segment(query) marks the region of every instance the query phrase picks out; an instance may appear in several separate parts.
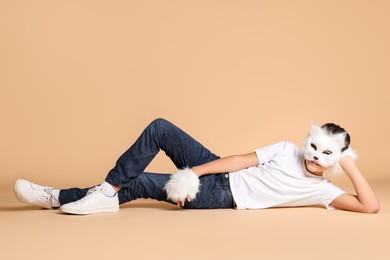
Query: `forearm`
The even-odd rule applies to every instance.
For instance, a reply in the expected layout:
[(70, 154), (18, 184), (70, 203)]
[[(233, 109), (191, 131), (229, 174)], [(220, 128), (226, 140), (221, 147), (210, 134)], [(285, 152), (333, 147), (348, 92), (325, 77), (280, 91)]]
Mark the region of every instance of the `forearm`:
[(197, 166), (193, 167), (192, 170), (199, 176), (218, 173), (229, 172), (237, 171), (249, 167), (258, 165), (258, 160), (255, 152), (243, 155), (235, 155), (226, 157), (213, 161)]
[(356, 192), (356, 196), (359, 201), (364, 208), (380, 208), (379, 203), (371, 187), (365, 178), (356, 166), (350, 157), (344, 157), (340, 162), (340, 164), (347, 174), (353, 185)]

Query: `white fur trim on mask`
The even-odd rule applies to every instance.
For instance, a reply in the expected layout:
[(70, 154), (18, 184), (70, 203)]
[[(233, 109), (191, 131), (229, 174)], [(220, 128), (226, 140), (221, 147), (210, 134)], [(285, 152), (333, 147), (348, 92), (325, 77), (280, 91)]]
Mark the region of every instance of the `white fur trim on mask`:
[[(327, 170), (330, 174), (334, 176), (338, 176), (343, 174), (345, 173), (341, 166), (340, 167), (339, 160), (335, 165), (331, 167)], [(350, 147), (348, 149), (343, 152), (340, 159), (346, 156), (349, 156), (355, 161), (357, 157), (357, 153)]]
[(185, 200), (188, 195), (191, 199), (191, 200), (195, 199), (196, 195), (199, 190), (200, 182), (198, 176), (189, 168), (183, 168), (185, 169), (178, 170), (177, 173), (172, 175), (167, 183), (164, 188), (167, 193), (167, 198), (174, 202), (181, 201)]

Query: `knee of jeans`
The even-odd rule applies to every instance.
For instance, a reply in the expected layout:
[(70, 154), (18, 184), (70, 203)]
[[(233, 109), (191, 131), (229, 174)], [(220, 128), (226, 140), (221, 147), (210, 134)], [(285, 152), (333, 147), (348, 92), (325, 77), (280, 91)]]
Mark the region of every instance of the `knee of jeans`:
[(163, 118), (158, 118), (154, 119), (151, 123), (151, 125), (156, 126), (162, 126), (170, 124), (171, 123), (167, 120)]
[(174, 126), (172, 123), (165, 119), (161, 118), (156, 118), (158, 119), (153, 120), (151, 124), (150, 123), (151, 129), (151, 131), (153, 131), (156, 133), (166, 133), (171, 131), (172, 129), (173, 131)]

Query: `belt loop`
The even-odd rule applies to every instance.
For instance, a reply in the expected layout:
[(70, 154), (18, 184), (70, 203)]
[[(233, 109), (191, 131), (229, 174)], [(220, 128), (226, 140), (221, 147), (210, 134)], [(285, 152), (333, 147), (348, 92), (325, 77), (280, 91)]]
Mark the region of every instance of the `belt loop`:
[(229, 186), (229, 173), (225, 172), (227, 173), (222, 174), (223, 181), (223, 185), (225, 186)]

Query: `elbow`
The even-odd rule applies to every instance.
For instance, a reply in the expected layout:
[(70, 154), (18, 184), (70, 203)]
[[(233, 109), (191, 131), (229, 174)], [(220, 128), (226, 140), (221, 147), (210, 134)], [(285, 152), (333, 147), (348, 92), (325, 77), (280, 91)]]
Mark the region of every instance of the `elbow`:
[(380, 207), (378, 204), (378, 206), (371, 209), (369, 213), (378, 213), (380, 211)]
[(365, 210), (364, 213), (373, 214), (378, 213), (380, 210), (379, 206), (378, 208), (374, 208)]
[(370, 207), (365, 208), (364, 213), (375, 214), (373, 213), (378, 213), (380, 210), (380, 206), (378, 202), (376, 205), (368, 206)]

